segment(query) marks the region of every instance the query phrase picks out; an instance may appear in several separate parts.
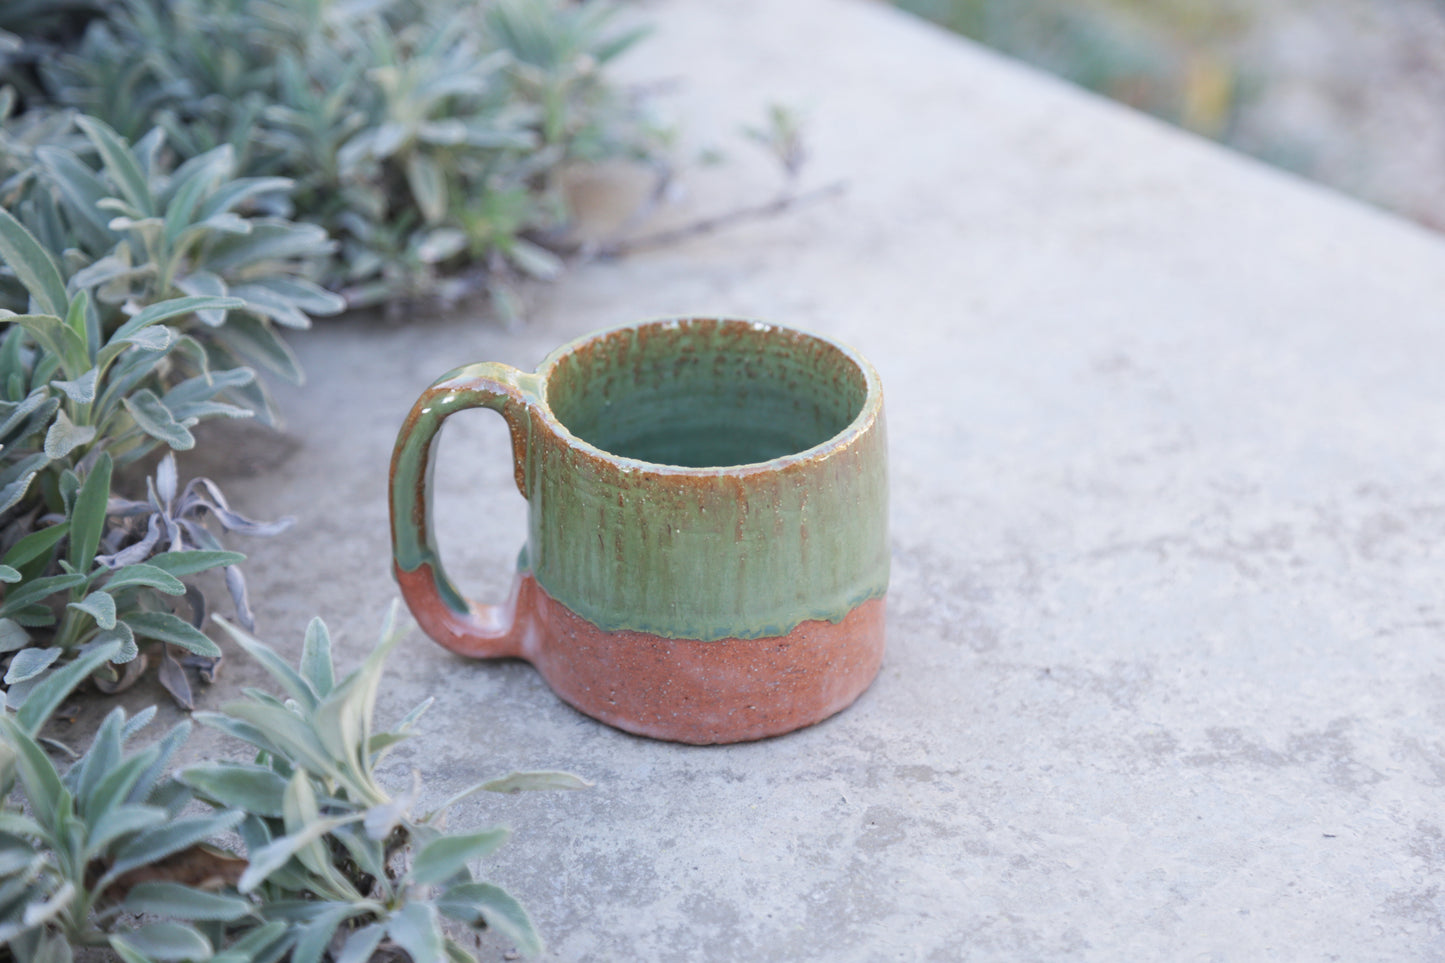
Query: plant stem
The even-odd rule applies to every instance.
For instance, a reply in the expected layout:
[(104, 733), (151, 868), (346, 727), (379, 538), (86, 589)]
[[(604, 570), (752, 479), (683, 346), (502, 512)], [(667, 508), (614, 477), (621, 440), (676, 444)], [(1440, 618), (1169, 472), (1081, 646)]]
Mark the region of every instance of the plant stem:
[(765, 203), (741, 207), (715, 215), (701, 218), (679, 226), (631, 238), (622, 238), (591, 244), (579, 244), (571, 251), (583, 259), (605, 260), (619, 258), (642, 250), (670, 245), (696, 237), (707, 235), (746, 222), (780, 215), (796, 208), (842, 194), (848, 187), (847, 181), (839, 181), (812, 190), (801, 192), (787, 192)]

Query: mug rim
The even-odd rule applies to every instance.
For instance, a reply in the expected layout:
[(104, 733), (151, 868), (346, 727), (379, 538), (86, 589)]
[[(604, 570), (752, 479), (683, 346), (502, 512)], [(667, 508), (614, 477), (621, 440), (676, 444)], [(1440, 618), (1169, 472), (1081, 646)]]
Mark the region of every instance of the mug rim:
[[(802, 329), (754, 318), (688, 315), (656, 318), (621, 324), (584, 335), (562, 344), (547, 355), (534, 371), (537, 379), (536, 408), (551, 431), (573, 448), (627, 472), (642, 472), (660, 476), (691, 477), (736, 476), (778, 471), (817, 460), (845, 448), (871, 428), (883, 409), (881, 379), (872, 364), (851, 346), (836, 339)], [(555, 415), (548, 396), (551, 373), (563, 360), (590, 345), (625, 331), (647, 328), (680, 328), (701, 323), (724, 325), (746, 325), (757, 331), (799, 336), (827, 346), (852, 363), (864, 379), (865, 395), (857, 415), (841, 430), (809, 448), (761, 461), (722, 466), (692, 467), (656, 462), (615, 454), (576, 435)]]

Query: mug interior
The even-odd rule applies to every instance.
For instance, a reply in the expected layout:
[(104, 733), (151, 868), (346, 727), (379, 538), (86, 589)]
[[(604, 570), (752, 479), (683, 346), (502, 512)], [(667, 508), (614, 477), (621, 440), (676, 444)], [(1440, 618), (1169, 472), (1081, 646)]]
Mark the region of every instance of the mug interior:
[(656, 323), (615, 330), (583, 343), (557, 359), (546, 377), (546, 401), (553, 414), (573, 435), (611, 455), (663, 465), (698, 468), (728, 467), (763, 462), (808, 450), (837, 436), (862, 413), (868, 394), (868, 378), (856, 360), (834, 344), (796, 331), (748, 321), (691, 320)]

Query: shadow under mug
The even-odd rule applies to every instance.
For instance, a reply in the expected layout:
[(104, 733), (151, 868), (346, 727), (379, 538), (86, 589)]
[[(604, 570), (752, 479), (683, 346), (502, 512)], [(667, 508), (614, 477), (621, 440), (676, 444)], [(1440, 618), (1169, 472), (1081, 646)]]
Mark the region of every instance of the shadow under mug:
[[(775, 325), (743, 320), (685, 319), (641, 323), (599, 333), (559, 347), (531, 374), (495, 362), (463, 366), (442, 377), (420, 397), (398, 435), (389, 479), (394, 569), (402, 594), (424, 632), (451, 651), (474, 657), (519, 657), (532, 663), (561, 698), (589, 716), (635, 734), (697, 744), (733, 742), (778, 735), (819, 721), (850, 705), (876, 676), (884, 649), (884, 600), (889, 574), (886, 449), (880, 380), (871, 365), (852, 350), (829, 340)], [(475, 406), (498, 410), (509, 425), (517, 486), (528, 502), (528, 536), (509, 598), (500, 606), (471, 602), (459, 593), (442, 568), (434, 536), (430, 494), (434, 439), (447, 416)]]

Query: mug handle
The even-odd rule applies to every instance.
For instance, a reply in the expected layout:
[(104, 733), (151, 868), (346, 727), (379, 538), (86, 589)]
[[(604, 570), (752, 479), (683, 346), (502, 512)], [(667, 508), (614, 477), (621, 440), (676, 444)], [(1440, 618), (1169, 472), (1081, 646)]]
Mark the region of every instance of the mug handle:
[(403, 596), (422, 630), (445, 648), (469, 657), (522, 657), (529, 625), (529, 598), (521, 598), (530, 580), (516, 579), (508, 601), (500, 605), (478, 604), (461, 595), (443, 570), (433, 531), (431, 504), (433, 469), (433, 442), (445, 418), (458, 411), (481, 407), (499, 411), (510, 429), (516, 485), (526, 498), (531, 404), (538, 400), (537, 376), (499, 363), (479, 363), (458, 368), (440, 378), (420, 396), (399, 432), (391, 463), (389, 496), (394, 573)]

